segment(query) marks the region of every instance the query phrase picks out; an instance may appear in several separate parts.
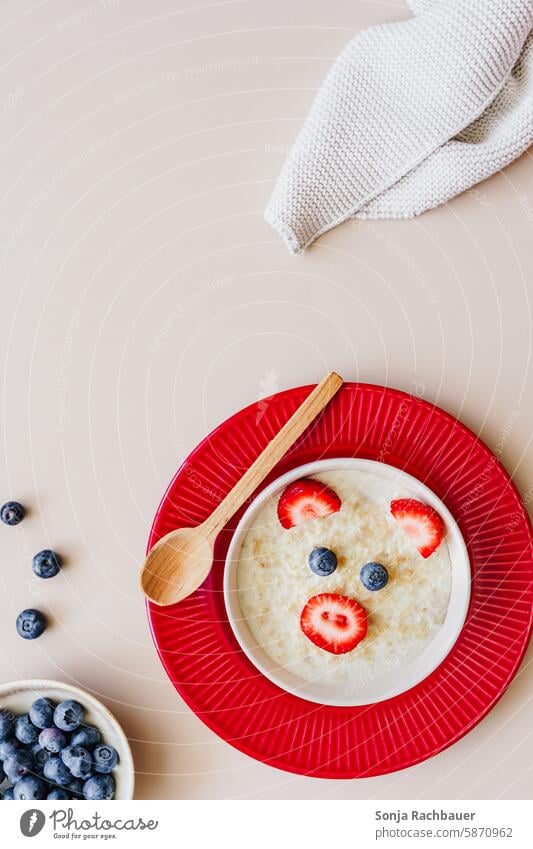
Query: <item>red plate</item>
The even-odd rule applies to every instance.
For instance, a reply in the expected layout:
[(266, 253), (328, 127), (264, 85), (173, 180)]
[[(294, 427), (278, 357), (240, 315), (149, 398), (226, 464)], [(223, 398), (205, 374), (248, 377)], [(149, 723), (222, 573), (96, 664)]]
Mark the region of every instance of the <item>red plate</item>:
[[(260, 674), (241, 651), (228, 624), (222, 588), (224, 558), (239, 513), (218, 537), (213, 570), (202, 588), (180, 604), (165, 609), (147, 605), (154, 640), (169, 678), (191, 708), (219, 736), (253, 758), (291, 772), (325, 778), (371, 777), (411, 766), (435, 754), (458, 740), (482, 719), (504, 693), (525, 654), (532, 624), (533, 600), (533, 550), (531, 525), (516, 489), (498, 461), (472, 432), (435, 406), (397, 391), (365, 384), (346, 384), (317, 422), (299, 440), (265, 483), (296, 466), (319, 458), (355, 456), (384, 461), (407, 471), (429, 486), (446, 504), (458, 523), (468, 547), (473, 576), (470, 608), (462, 633), (445, 661), (422, 683), (394, 699), (363, 707), (336, 707), (316, 705), (284, 692)], [(194, 525), (204, 520), (313, 388), (308, 386), (286, 391), (244, 409), (217, 428), (192, 453), (173, 479), (157, 512), (147, 547), (175, 527)]]

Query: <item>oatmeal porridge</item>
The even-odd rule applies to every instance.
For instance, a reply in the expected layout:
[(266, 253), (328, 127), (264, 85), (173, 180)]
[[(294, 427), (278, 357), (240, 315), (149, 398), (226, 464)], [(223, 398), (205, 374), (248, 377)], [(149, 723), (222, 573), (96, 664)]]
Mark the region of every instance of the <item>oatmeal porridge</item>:
[(305, 680), (360, 685), (384, 675), (388, 669), (411, 661), (426, 647), (446, 616), (451, 586), (451, 563), (442, 520), (433, 509), (409, 497), (401, 488), (371, 472), (347, 469), (322, 473), (290, 484), (264, 504), (246, 533), (238, 561), (237, 583), (241, 610), (255, 639), (275, 663)]

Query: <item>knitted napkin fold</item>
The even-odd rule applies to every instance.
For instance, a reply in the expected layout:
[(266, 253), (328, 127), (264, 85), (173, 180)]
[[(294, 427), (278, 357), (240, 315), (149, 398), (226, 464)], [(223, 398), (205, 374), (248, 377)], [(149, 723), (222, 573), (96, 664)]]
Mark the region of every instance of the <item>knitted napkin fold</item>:
[(291, 251), (298, 254), (323, 233), (350, 218), (409, 218), (443, 203), (504, 167), (533, 144), (533, 0), (408, 0), (414, 16), (408, 20), (376, 26), (358, 34), (343, 51), (326, 76), (308, 116), (286, 160), (265, 213), (266, 220), (280, 233)]

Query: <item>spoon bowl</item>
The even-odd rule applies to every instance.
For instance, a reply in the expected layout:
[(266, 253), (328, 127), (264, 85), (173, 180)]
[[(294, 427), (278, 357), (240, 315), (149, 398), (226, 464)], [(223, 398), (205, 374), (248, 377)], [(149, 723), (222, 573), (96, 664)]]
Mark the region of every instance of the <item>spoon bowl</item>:
[(152, 602), (163, 606), (173, 604), (192, 594), (205, 580), (212, 566), (214, 542), (218, 533), (267, 476), (287, 451), (329, 402), (343, 384), (342, 378), (334, 372), (326, 376), (312, 391), (207, 519), (196, 528), (183, 528), (172, 531), (160, 539), (147, 555), (141, 573), (141, 586), (144, 593)]
[(177, 602), (194, 592), (203, 582), (209, 573), (212, 565), (214, 540), (204, 527), (205, 523), (194, 528), (182, 528), (171, 532), (160, 539), (147, 556), (141, 575), (141, 584), (144, 594), (152, 601), (160, 605), (169, 605)]

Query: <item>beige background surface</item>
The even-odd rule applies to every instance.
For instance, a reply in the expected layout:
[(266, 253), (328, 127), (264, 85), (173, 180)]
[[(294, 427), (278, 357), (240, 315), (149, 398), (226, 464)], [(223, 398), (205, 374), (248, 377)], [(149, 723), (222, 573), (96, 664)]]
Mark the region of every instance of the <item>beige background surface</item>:
[[(532, 771), (531, 652), (505, 697), (479, 727), (445, 753), (409, 771), (363, 782), (329, 782), (295, 777), (255, 763), (218, 739), (186, 708), (164, 675), (153, 648), (136, 576), (155, 508), (177, 465), (207, 432), (240, 407), (278, 389), (314, 381), (332, 367), (347, 377), (416, 391), (460, 417), (498, 453), (526, 497), (533, 495), (531, 256), (533, 237), (533, 164), (529, 156), (447, 206), (411, 222), (350, 223), (325, 236), (306, 256), (294, 259), (261, 218), (274, 179), (327, 67), (352, 34), (366, 25), (407, 15), (403, 2), (288, 0), (149, 0), (10, 0), (1, 3), (0, 212), (2, 410), (0, 500), (16, 496), (31, 508), (30, 516), (18, 529), (0, 528), (0, 679), (45, 676), (74, 682), (98, 694), (123, 722), (135, 751), (138, 797), (449, 798), (530, 798)], [(22, 642), (13, 630), (17, 611), (31, 605), (45, 608), (54, 624), (38, 642)], [(46, 545), (56, 548), (69, 559), (61, 575), (49, 583), (32, 580), (30, 555)]]

